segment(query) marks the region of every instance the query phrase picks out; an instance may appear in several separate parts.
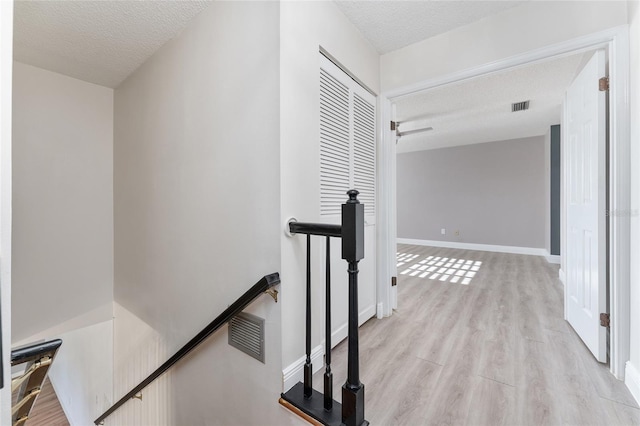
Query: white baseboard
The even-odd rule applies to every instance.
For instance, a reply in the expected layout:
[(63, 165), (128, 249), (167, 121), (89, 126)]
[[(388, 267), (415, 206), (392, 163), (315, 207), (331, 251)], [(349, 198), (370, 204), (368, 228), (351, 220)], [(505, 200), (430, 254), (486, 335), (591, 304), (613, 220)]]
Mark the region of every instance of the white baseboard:
[[(283, 375), (283, 392), (285, 392), (292, 388), (297, 383), (303, 381), (304, 367), (306, 356), (303, 356), (285, 368), (282, 373)], [(323, 343), (311, 349), (311, 361), (313, 369), (313, 373), (315, 373), (323, 367), (324, 362), (323, 358), (324, 354), (324, 345)]]
[[(306, 356), (303, 356), (291, 364), (283, 369), (283, 393), (292, 388), (295, 384), (303, 380), (303, 373)], [(324, 355), (325, 341), (323, 338), (321, 343), (312, 349), (311, 354), (311, 360), (314, 374), (324, 366)], [(346, 323), (333, 332), (331, 337), (332, 341), (332, 347), (334, 347), (348, 336), (348, 324)], [(359, 315), (359, 326), (361, 325), (376, 314), (376, 306), (372, 305), (361, 311)]]
[(640, 404), (640, 373), (638, 369), (629, 361), (626, 363), (625, 374), (625, 383), (630, 392), (635, 399), (638, 404)]
[(555, 264), (561, 264), (561, 256), (559, 255), (552, 255), (547, 251), (545, 249), (545, 257), (548, 263)]
[(383, 303), (378, 303), (376, 310), (376, 317), (377, 319), (381, 319), (384, 317), (383, 312), (384, 307)]
[[(334, 347), (348, 336), (348, 322), (339, 327), (333, 332), (331, 337), (332, 341), (332, 347)], [(359, 314), (358, 326), (361, 326), (365, 322), (376, 314), (376, 308), (374, 304), (362, 310)]]
[(541, 248), (494, 245), (470, 243), (445, 241), (411, 239), (397, 238), (397, 243), (404, 244), (449, 248), (484, 251), (506, 253), (543, 256), (546, 257), (548, 253), (545, 249)]

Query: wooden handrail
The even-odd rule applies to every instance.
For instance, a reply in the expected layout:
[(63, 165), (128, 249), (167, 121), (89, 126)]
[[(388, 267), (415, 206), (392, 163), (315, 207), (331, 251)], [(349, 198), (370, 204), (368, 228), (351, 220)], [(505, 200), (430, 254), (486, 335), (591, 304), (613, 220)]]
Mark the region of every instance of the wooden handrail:
[(170, 358), (119, 400), (93, 422), (98, 425), (127, 401), (134, 397), (143, 389), (155, 380), (192, 351), (208, 337), (238, 314), (260, 295), (267, 292), (277, 301), (277, 292), (272, 288), (280, 283), (279, 273), (274, 273), (265, 276), (240, 297)]
[(291, 234), (301, 234), (321, 236), (336, 237), (340, 238), (342, 235), (342, 226), (334, 224), (313, 223), (293, 222), (289, 222), (289, 229)]

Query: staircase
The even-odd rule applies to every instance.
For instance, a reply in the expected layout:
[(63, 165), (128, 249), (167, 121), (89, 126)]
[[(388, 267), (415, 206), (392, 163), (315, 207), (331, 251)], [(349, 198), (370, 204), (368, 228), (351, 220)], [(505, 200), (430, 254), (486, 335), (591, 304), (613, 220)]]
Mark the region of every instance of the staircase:
[[(11, 353), (11, 367), (24, 367), (23, 371), (17, 374), (11, 381), (12, 403), (12, 426), (37, 425), (33, 420), (33, 410), (45, 390), (47, 391), (45, 403), (50, 404), (54, 400), (60, 412), (62, 412), (59, 402), (46, 376), (63, 341), (58, 339), (50, 341), (38, 343), (15, 349)], [(41, 409), (42, 418), (48, 416), (48, 406)], [(43, 425), (55, 425), (49, 420), (41, 420)], [(63, 414), (64, 424), (69, 424)], [(49, 385), (45, 389), (45, 384)]]
[[(303, 380), (281, 395), (279, 403), (313, 425), (336, 426), (368, 426), (369, 422), (365, 420), (365, 388), (359, 379), (358, 304), (358, 262), (364, 258), (364, 205), (357, 200), (358, 190), (348, 190), (349, 199), (342, 206), (342, 216), (341, 225), (289, 222), (289, 233), (306, 235), (307, 244), (306, 287), (306, 325), (305, 335), (306, 353)], [(331, 319), (330, 238), (340, 238), (342, 243), (342, 259), (346, 261), (349, 280), (348, 311), (348, 370), (347, 379), (342, 388), (342, 399), (341, 404), (333, 399), (333, 375), (331, 369)], [(320, 393), (312, 387), (313, 368), (311, 362), (311, 236), (321, 236), (327, 239), (325, 296), (326, 301), (325, 312), (325, 359), (324, 392)]]
[(64, 412), (53, 387), (48, 377), (43, 384), (41, 391), (32, 409), (28, 421), (24, 424), (27, 426), (70, 426), (67, 418)]

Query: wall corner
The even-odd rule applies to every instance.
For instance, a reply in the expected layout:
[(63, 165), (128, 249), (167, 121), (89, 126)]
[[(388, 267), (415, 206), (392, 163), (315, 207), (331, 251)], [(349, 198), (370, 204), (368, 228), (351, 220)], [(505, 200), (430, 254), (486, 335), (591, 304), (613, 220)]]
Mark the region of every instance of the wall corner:
[(638, 404), (640, 404), (640, 370), (629, 361), (626, 363), (625, 376), (625, 383), (627, 387)]

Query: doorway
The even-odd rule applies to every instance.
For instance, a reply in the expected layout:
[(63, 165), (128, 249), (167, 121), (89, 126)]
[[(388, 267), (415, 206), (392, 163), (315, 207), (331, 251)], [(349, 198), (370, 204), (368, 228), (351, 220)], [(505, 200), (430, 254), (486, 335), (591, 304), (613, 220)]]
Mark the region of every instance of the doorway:
[[(386, 93), (381, 96), (380, 109), (382, 113), (382, 123), (390, 123), (393, 118), (393, 103), (402, 98), (425, 90), (535, 63), (555, 58), (560, 58), (598, 48), (607, 48), (607, 59), (610, 67), (611, 85), (609, 95), (610, 109), (609, 113), (611, 125), (609, 129), (610, 145), (609, 151), (610, 179), (609, 188), (610, 192), (609, 211), (623, 210), (629, 204), (629, 194), (624, 191), (629, 182), (629, 167), (625, 162), (629, 149), (629, 123), (628, 108), (624, 107), (623, 101), (628, 79), (628, 55), (623, 53), (628, 42), (628, 31), (623, 28), (594, 34), (475, 68)], [(609, 237), (609, 257), (611, 261), (609, 280), (611, 285), (609, 309), (611, 317), (611, 359), (610, 370), (618, 378), (623, 378), (624, 366), (629, 356), (629, 308), (628, 304), (629, 284), (628, 280), (629, 262), (629, 218), (618, 217), (611, 223)], [(387, 263), (387, 270), (380, 266), (379, 271), (387, 274), (389, 278), (397, 276), (397, 270), (394, 263), (396, 255), (396, 174), (394, 158), (396, 154), (395, 131), (384, 130), (378, 152), (382, 157), (379, 180), (386, 183), (386, 192), (380, 191), (380, 213), (378, 224), (382, 229), (378, 256)], [(397, 291), (392, 286), (383, 302), (389, 307), (396, 306)], [(385, 276), (382, 274), (380, 282), (384, 283)]]

